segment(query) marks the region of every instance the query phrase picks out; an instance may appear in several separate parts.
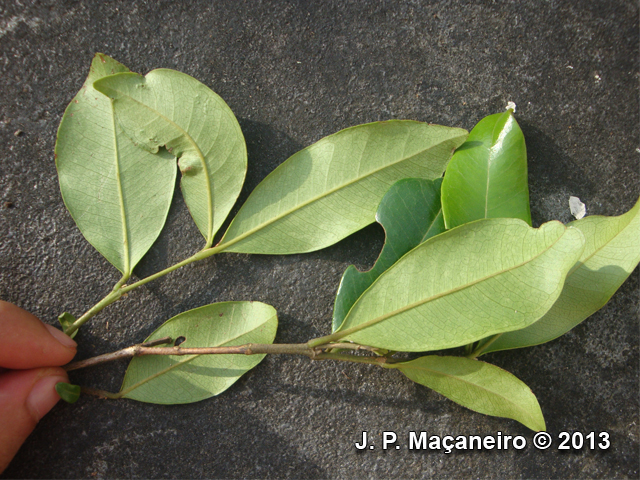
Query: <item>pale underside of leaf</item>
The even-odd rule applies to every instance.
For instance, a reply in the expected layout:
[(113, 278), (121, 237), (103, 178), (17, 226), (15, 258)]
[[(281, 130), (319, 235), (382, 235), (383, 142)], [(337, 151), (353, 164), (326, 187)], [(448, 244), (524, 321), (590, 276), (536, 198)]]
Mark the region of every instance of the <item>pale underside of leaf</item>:
[[(129, 366), (121, 390), (123, 397), (145, 402), (163, 404), (178, 404), (195, 402), (220, 394), (263, 359), (265, 355), (192, 355), (188, 356), (146, 356), (133, 358)], [(185, 337), (182, 347), (205, 347), (242, 345), (248, 343), (272, 343), (277, 329), (277, 316), (274, 307), (258, 302), (223, 302), (187, 311), (167, 321), (146, 339), (147, 342), (168, 336), (172, 338)]]
[(354, 265), (349, 266), (343, 275), (335, 300), (332, 324), (332, 331), (337, 331), (350, 309), (364, 291), (386, 270), (411, 249), (435, 235), (445, 231), (440, 204), (440, 187), (442, 179), (435, 180), (415, 179), (406, 179), (396, 182), (383, 197), (376, 214), (376, 219), (384, 229), (386, 237), (385, 244), (374, 266), (369, 271), (359, 272)]
[(156, 240), (165, 222), (173, 193), (176, 171), (173, 157), (164, 152), (160, 155), (153, 155), (135, 147), (115, 124), (111, 101), (93, 88), (93, 81), (118, 72), (128, 72), (127, 68), (105, 55), (97, 54), (93, 60), (90, 72), (82, 88), (66, 109), (58, 131), (55, 153), (61, 191), (65, 204), (85, 238), (110, 262), (126, 276), (130, 275), (133, 268)]
[(539, 319), (553, 304), (560, 293), (565, 276), (584, 248), (584, 239), (579, 230), (565, 227), (558, 222), (550, 222), (535, 230), (518, 219), (486, 219), (463, 225), (434, 237), (412, 250), (378, 278), (353, 306), (336, 336), (354, 342), (398, 351), (421, 351), (444, 349), (467, 344), (492, 334), (524, 328)]
[(434, 390), (461, 405), (480, 413), (513, 419), (535, 431), (543, 431), (547, 428), (536, 397), (524, 383), (512, 374), (493, 365), (462, 357), (428, 356), (399, 364), (391, 364), (387, 368), (397, 368), (411, 380)]
[(163, 146), (178, 158), (182, 174), (181, 187), (185, 201), (196, 224), (210, 246), (217, 231), (225, 219), (239, 195), (246, 174), (247, 156), (244, 138), (236, 118), (223, 100), (206, 86), (188, 75), (165, 69), (156, 69), (144, 77), (134, 74), (119, 74), (102, 79), (94, 84), (97, 89), (113, 99), (116, 118), (123, 130), (137, 145), (154, 153)]
[(531, 225), (527, 172), (527, 158), (524, 137), (511, 112), (507, 112), (491, 115), (481, 120), (471, 132), (467, 141), (456, 151), (447, 169), (442, 188), (442, 200), (444, 219), (448, 229), (468, 222), (484, 218), (519, 218)]
[(524, 329), (503, 334), (484, 351), (487, 352), (531, 346), (547, 342), (564, 334), (604, 306), (637, 266), (640, 260), (640, 199), (630, 211), (617, 217), (591, 216), (568, 224), (583, 232), (586, 241), (584, 250), (578, 262), (568, 274), (562, 293), (548, 313), (532, 325)]
[(411, 121), (390, 121), (356, 126), (329, 136), (295, 154), (276, 169), (256, 188), (233, 221), (220, 243), (226, 251), (246, 253), (279, 254), (303, 253), (320, 249), (333, 244), (374, 221), (376, 209), (385, 192), (398, 180), (409, 177), (433, 179), (440, 177), (454, 149), (463, 142), (467, 134), (464, 130), (432, 125)]

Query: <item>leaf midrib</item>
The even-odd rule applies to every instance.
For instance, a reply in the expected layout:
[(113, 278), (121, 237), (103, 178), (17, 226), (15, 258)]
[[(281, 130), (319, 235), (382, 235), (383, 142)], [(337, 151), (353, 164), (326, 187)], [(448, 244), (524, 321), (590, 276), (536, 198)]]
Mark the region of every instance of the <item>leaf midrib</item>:
[[(498, 138), (495, 140), (496, 134), (496, 130), (502, 116), (498, 118), (498, 119), (494, 125), (492, 132), (491, 139), (491, 146), (488, 150), (487, 165), (487, 178), (485, 196), (485, 213), (484, 218), (488, 218), (488, 205), (490, 184), (491, 168), (492, 163), (494, 158), (494, 149), (500, 138), (500, 134), (498, 134)], [(506, 125), (506, 121), (504, 126)]]
[(122, 187), (122, 183), (120, 173), (120, 159), (119, 155), (115, 116), (113, 101), (109, 99), (112, 120), (115, 164), (116, 172), (118, 194), (120, 202), (120, 212), (122, 223), (122, 229), (124, 253), (124, 275), (129, 276), (131, 273), (131, 247), (129, 243), (127, 219), (124, 201), (125, 203)]
[[(491, 274), (466, 284), (450, 289), (427, 298), (410, 304), (406, 306), (345, 330), (343, 332), (342, 338), (384, 321), (392, 317), (403, 313), (412, 309), (417, 308), (425, 304), (451, 294), (453, 294), (497, 276), (514, 270), (534, 261), (554, 247), (564, 236), (567, 231), (565, 227), (565, 231), (551, 244), (546, 248), (534, 256), (525, 261), (503, 270)], [(377, 281), (385, 274), (390, 271), (388, 270), (379, 277)], [(349, 315), (345, 319), (346, 322)]]
[(387, 168), (395, 166), (401, 163), (412, 159), (444, 143), (458, 138), (460, 136), (452, 136), (418, 152), (410, 156), (404, 157), (397, 161), (376, 169), (362, 176), (357, 177), (345, 183), (326, 191), (321, 194), (311, 198), (306, 201), (296, 205), (295, 208), (289, 209), (267, 221), (262, 223), (242, 234), (229, 240), (225, 243), (220, 244), (220, 249), (225, 249), (234, 244), (244, 239), (258, 231), (307, 206), (342, 189), (354, 184)]
[(432, 221), (424, 235), (423, 235), (421, 240), (420, 243), (422, 243), (426, 241), (425, 239), (438, 220), (438, 218), (442, 216), (442, 206), (438, 211), (438, 212), (434, 217)]

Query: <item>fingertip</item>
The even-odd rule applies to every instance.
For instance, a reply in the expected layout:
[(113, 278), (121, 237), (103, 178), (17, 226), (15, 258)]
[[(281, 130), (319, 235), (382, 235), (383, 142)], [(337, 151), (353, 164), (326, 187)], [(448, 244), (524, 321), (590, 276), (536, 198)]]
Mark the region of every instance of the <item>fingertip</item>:
[(77, 348), (77, 343), (73, 339), (60, 330), (49, 324), (45, 324), (45, 326), (49, 332), (59, 343), (68, 348)]
[(55, 385), (59, 382), (68, 382), (67, 372), (60, 368), (40, 368), (42, 369), (22, 370), (6, 372), (0, 375), (0, 472), (4, 470), (27, 437), (33, 430), (42, 417), (57, 403), (60, 398), (55, 390)]
[(55, 389), (55, 385), (60, 382), (68, 382), (68, 376), (54, 375), (52, 376), (46, 376), (41, 378), (35, 383), (28, 396), (25, 404), (33, 419), (37, 422), (47, 413), (51, 410), (60, 399), (60, 397)]
[(10, 369), (28, 369), (58, 365), (63, 365), (72, 360), (76, 353), (76, 342), (55, 327), (45, 324), (39, 319), (30, 313), (14, 305), (0, 301), (0, 335), (3, 339), (3, 347), (0, 351), (0, 366)]

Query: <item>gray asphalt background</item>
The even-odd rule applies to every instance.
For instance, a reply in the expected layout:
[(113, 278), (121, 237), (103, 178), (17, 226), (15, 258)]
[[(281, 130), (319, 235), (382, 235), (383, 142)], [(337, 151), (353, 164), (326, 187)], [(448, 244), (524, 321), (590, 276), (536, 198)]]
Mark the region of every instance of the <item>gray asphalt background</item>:
[[(63, 310), (80, 315), (109, 291), (120, 275), (83, 239), (61, 201), (53, 157), (56, 130), (65, 107), (83, 83), (95, 51), (109, 54), (140, 74), (162, 66), (191, 74), (222, 96), (238, 117), (248, 145), (250, 171), (235, 212), (258, 182), (294, 152), (342, 128), (371, 121), (405, 118), (471, 129), (477, 121), (514, 101), (528, 145), (532, 210), (535, 225), (551, 219), (569, 221), (568, 197), (575, 194), (585, 202), (589, 214), (618, 215), (628, 210), (639, 196), (638, 3), (618, 0), (480, 2), (292, 1), (27, 2), (12, 0), (0, 5), (0, 160), (0, 299), (11, 301), (53, 324)], [(219, 397), (188, 406), (161, 406), (83, 397), (74, 405), (61, 404), (45, 417), (6, 471), (4, 478), (144, 477), (293, 478), (469, 478), (639, 478), (639, 382), (638, 273), (637, 269), (606, 308), (559, 340), (530, 349), (489, 355), (485, 359), (510, 371), (527, 383), (538, 397), (551, 435), (563, 431), (610, 432), (611, 448), (606, 451), (538, 451), (531, 446), (532, 433), (514, 421), (478, 415), (395, 373), (363, 365), (312, 363), (305, 358), (268, 358)], [(272, 304), (280, 314), (279, 342), (301, 342), (329, 332), (333, 300), (342, 272), (351, 262), (363, 270), (372, 265), (383, 242), (383, 232), (376, 224), (321, 252), (289, 256), (257, 256), (224, 254), (188, 267), (138, 290), (100, 314), (80, 333), (78, 359), (112, 351), (140, 341), (165, 320), (181, 311), (218, 301), (255, 300)], [(177, 194), (164, 233), (134, 273), (142, 278), (196, 252), (204, 243)], [(406, 438), (411, 430), (432, 434), (525, 435), (530, 445), (524, 450), (451, 453), (407, 451)], [(127, 365), (123, 363), (72, 374), (73, 382), (117, 391)], [(379, 443), (383, 430), (397, 432), (403, 449), (357, 452), (353, 445), (365, 430)]]

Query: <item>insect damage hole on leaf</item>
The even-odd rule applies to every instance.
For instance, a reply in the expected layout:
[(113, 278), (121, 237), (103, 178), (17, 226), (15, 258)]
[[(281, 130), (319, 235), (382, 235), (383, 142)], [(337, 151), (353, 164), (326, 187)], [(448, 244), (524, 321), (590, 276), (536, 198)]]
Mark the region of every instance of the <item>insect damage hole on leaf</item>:
[(243, 185), (247, 168), (247, 152), (243, 134), (235, 117), (224, 100), (199, 81), (185, 74), (167, 69), (156, 69), (143, 76), (131, 73), (120, 73), (100, 79), (93, 83), (94, 88), (112, 100), (115, 117), (123, 132), (147, 151), (157, 151), (162, 144), (179, 159), (179, 166), (182, 173), (181, 186), (183, 196), (192, 217), (206, 241), (206, 248), (211, 246), (215, 235), (235, 203)]

